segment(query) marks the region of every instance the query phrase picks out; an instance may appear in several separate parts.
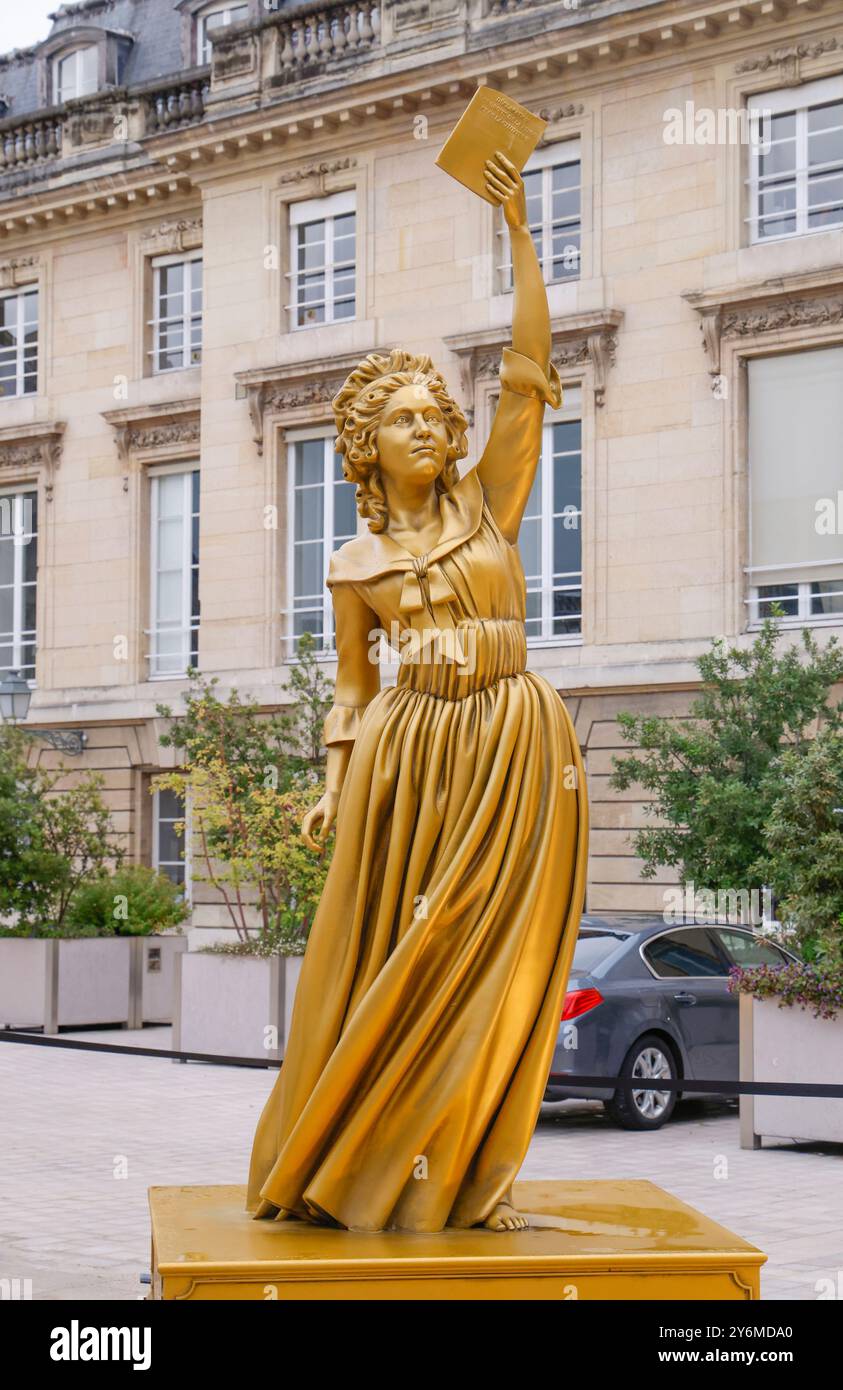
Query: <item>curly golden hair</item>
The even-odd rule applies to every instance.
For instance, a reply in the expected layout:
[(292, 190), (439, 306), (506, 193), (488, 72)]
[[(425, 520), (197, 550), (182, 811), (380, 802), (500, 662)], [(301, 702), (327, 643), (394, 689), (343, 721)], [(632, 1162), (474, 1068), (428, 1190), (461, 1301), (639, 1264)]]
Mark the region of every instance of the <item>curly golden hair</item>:
[(459, 479), (457, 461), (467, 455), (467, 420), (452, 397), (444, 380), (427, 355), (415, 355), (402, 349), (394, 349), (388, 354), (370, 353), (350, 374), (331, 403), (338, 433), (335, 446), (342, 459), (343, 474), (347, 481), (355, 483), (357, 508), (360, 515), (367, 519), (369, 530), (376, 533), (384, 531), (388, 520), (386, 497), (378, 464), (377, 433), (384, 407), (392, 394), (402, 386), (417, 385), (426, 387), (443, 412), (448, 441), (445, 465), (435, 484), (437, 492), (451, 490)]

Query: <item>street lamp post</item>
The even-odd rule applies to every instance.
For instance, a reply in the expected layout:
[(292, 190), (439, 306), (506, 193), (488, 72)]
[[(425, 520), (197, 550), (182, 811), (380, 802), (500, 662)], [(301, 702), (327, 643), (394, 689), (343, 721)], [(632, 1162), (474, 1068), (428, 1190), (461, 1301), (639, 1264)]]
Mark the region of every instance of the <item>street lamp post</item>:
[[(19, 671), (8, 673), (0, 683), (0, 717), (4, 721), (18, 726), (25, 721), (30, 707), (31, 695), (29, 684)], [(67, 755), (78, 756), (83, 752), (87, 742), (87, 732), (78, 729), (60, 730), (43, 730), (28, 727), (25, 732), (36, 738), (43, 740), (52, 748)]]

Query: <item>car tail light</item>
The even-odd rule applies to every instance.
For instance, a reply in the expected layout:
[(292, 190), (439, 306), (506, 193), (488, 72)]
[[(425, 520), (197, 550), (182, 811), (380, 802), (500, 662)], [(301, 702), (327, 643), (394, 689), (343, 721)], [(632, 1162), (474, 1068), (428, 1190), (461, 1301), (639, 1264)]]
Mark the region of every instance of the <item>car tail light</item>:
[(595, 987), (585, 989), (569, 991), (565, 998), (561, 1021), (566, 1021), (581, 1015), (597, 1006), (603, 1002), (603, 997)]

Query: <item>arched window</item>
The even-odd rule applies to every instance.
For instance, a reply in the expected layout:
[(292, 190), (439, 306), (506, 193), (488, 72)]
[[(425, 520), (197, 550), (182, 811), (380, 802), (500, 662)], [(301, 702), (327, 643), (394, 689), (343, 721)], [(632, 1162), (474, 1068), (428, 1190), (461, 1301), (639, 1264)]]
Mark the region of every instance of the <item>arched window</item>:
[(99, 53), (97, 45), (86, 45), (65, 53), (55, 58), (53, 65), (53, 99), (56, 106), (70, 99), (87, 95), (96, 91), (98, 86)]

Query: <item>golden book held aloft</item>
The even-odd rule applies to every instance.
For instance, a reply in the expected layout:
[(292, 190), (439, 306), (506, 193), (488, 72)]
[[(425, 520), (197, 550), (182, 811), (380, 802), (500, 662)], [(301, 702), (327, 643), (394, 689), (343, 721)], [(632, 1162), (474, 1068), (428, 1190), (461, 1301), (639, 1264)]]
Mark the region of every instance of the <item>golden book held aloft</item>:
[(494, 203), (485, 186), (485, 163), (500, 149), (520, 171), (535, 148), (546, 126), (546, 122), (503, 93), (487, 87), (480, 87), (477, 91), (443, 147), (436, 161), (437, 165), (465, 186), (487, 201)]

